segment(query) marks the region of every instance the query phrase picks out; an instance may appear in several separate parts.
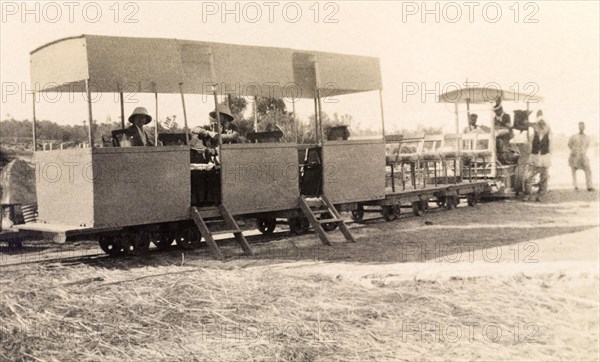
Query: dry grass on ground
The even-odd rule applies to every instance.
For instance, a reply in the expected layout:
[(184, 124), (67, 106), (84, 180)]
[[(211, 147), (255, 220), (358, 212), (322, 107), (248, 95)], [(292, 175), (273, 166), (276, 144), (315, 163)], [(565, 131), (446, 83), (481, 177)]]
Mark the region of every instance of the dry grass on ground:
[[(6, 266), (0, 269), (0, 340), (0, 359), (83, 360), (295, 360), (299, 361), (356, 360), (598, 360), (599, 299), (597, 195), (590, 200), (580, 200), (568, 193), (555, 192), (555, 200), (545, 204), (511, 202), (487, 204), (390, 223), (378, 223), (354, 229), (359, 241), (354, 245), (342, 243), (316, 261), (308, 256), (260, 259), (260, 253), (275, 249), (305, 251), (317, 243), (314, 234), (256, 246), (259, 254), (256, 259), (241, 258), (224, 263), (204, 260), (204, 250), (188, 254), (183, 263), (179, 252), (153, 254), (149, 260), (114, 260), (77, 264), (49, 263)], [(454, 264), (452, 251), (468, 242), (478, 250), (503, 249), (503, 257), (495, 264), (477, 255), (472, 262), (465, 258)], [(441, 260), (429, 255), (424, 258), (401, 247), (408, 242), (454, 246), (443, 251)], [(538, 245), (534, 265), (505, 253), (526, 242)], [(226, 246), (230, 254), (238, 251), (233, 245)]]
[(444, 280), (385, 281), (385, 276), (368, 278), (373, 287), (345, 280), (343, 271), (336, 277), (315, 275), (292, 277), (287, 273), (271, 272), (264, 268), (223, 270), (180, 267), (143, 268), (124, 274), (117, 270), (105, 270), (87, 267), (57, 269), (31, 268), (28, 274), (2, 286), (13, 290), (3, 295), (0, 311), (3, 321), (2, 358), (38, 357), (48, 360), (120, 360), (124, 358), (138, 360), (158, 359), (239, 360), (255, 359), (278, 360), (396, 360), (400, 359), (443, 360), (485, 359), (504, 360), (593, 359), (597, 354), (598, 322), (589, 318), (598, 314), (598, 303), (594, 304), (594, 295), (599, 286), (597, 275), (552, 273), (536, 275), (519, 274), (506, 277), (455, 277)]

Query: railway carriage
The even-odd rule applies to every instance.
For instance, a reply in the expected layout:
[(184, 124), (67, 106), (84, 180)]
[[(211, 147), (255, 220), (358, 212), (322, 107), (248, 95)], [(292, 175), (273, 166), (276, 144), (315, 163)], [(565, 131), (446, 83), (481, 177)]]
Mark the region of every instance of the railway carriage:
[[(490, 189), (488, 180), (475, 177), (465, 178), (461, 162), (462, 139), (455, 136), (427, 137), (409, 142), (398, 136), (386, 136), (382, 110), (381, 115), (382, 134), (375, 139), (348, 139), (347, 135), (324, 137), (321, 98), (324, 84), (336, 84), (335, 90), (328, 88), (328, 95), (341, 96), (365, 92), (378, 92), (381, 100), (382, 84), (378, 58), (320, 52), (179, 40), (84, 35), (57, 40), (31, 52), (31, 83), (43, 85), (46, 92), (81, 92), (87, 94), (89, 124), (93, 125), (92, 92), (120, 94), (121, 117), (124, 121), (123, 88), (134, 83), (137, 92), (155, 94), (158, 108), (158, 94), (180, 94), (182, 103), (186, 133), (181, 137), (156, 133), (156, 141), (162, 140), (163, 145), (152, 147), (118, 147), (118, 140), (108, 138), (101, 148), (94, 144), (93, 127), (88, 127), (89, 147), (65, 150), (34, 150), (34, 160), (42, 170), (57, 166), (67, 170), (68, 177), (60, 177), (52, 181), (37, 179), (38, 216), (36, 222), (14, 225), (17, 229), (51, 234), (57, 242), (84, 235), (96, 239), (107, 254), (144, 254), (152, 243), (163, 249), (175, 242), (185, 248), (197, 247), (202, 240), (207, 243), (216, 258), (224, 258), (213, 235), (232, 234), (247, 256), (253, 253), (236, 220), (254, 218), (261, 233), (272, 233), (278, 220), (285, 219), (292, 232), (300, 234), (312, 227), (323, 244), (330, 245), (327, 232), (338, 229), (349, 242), (355, 241), (340, 212), (351, 212), (354, 221), (361, 221), (366, 210), (381, 213), (389, 221), (396, 219), (403, 207), (411, 208), (416, 215), (423, 215), (431, 201), (451, 209), (464, 197), (473, 205), (480, 194)], [(294, 85), (294, 98), (314, 100), (316, 143), (308, 145), (294, 143), (249, 143), (227, 144), (218, 141), (218, 163), (196, 164), (190, 162), (189, 130), (185, 102), (185, 95), (200, 94), (213, 95), (218, 119), (218, 95), (235, 88), (237, 95), (256, 97), (286, 97), (286, 85)], [(198, 193), (215, 195), (198, 202)], [(34, 146), (36, 137), (34, 100)], [(195, 179), (204, 180), (199, 187)]]

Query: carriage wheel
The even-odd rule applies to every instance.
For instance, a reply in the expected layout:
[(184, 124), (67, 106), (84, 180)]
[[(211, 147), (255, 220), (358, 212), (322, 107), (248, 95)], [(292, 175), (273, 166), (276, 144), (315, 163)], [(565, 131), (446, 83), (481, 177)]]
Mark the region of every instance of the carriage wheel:
[[(324, 230), (328, 232), (333, 231), (338, 227), (338, 224), (336, 223), (326, 223), (321, 225)], [(334, 217), (329, 213), (323, 213), (325, 214), (321, 214), (320, 219), (322, 220), (331, 219)]]
[(173, 243), (175, 239), (172, 234), (171, 234), (167, 232), (162, 232), (158, 233), (154, 233), (153, 238), (152, 236), (152, 241), (157, 247), (158, 248), (162, 250), (169, 248)]
[(364, 217), (364, 207), (361, 205), (359, 205), (357, 209), (352, 211), (351, 214), (352, 220), (356, 222), (362, 222)]
[(400, 214), (400, 205), (384, 205), (382, 209), (383, 216), (386, 221), (393, 221), (397, 219)]
[(189, 250), (194, 249), (200, 246), (201, 240), (201, 234), (197, 229), (193, 228), (188, 228), (183, 230), (175, 232), (175, 240), (178, 246), (184, 249)]
[(443, 207), (445, 206), (445, 202), (446, 202), (445, 198), (441, 197), (437, 197), (439, 198), (436, 198), (435, 202), (438, 207)]
[(532, 194), (534, 193), (533, 188), (537, 188), (539, 190), (540, 177), (540, 173), (536, 169), (536, 168), (529, 164), (526, 164), (524, 171), (524, 176), (522, 179), (521, 186), (523, 190), (527, 195), (528, 186), (531, 186), (530, 193)]
[(412, 203), (412, 210), (414, 215), (417, 216), (423, 216), (426, 212), (428, 208), (428, 202), (425, 200), (421, 201), (416, 201)]
[(276, 227), (276, 218), (258, 218), (257, 221), (257, 227), (259, 231), (263, 234), (264, 234), (268, 235), (273, 233)]
[(469, 193), (471, 194), (467, 194), (467, 204), (472, 207), (476, 205), (479, 201), (479, 194), (477, 193)]
[(290, 230), (293, 234), (300, 235), (301, 235), (307, 232), (309, 228), (309, 223), (307, 219), (303, 217), (292, 217), (288, 218), (288, 223)]
[(98, 240), (100, 248), (107, 254), (114, 257), (115, 256), (122, 255), (124, 252), (123, 245), (119, 237), (112, 235), (101, 235)]
[(150, 234), (144, 231), (138, 231), (136, 232), (126, 233), (122, 238), (121, 242), (124, 247), (126, 253), (130, 255), (137, 256), (142, 256), (148, 253), (150, 244)]
[(451, 210), (455, 208), (456, 208), (457, 205), (455, 196), (447, 196), (445, 202), (445, 206), (447, 210)]

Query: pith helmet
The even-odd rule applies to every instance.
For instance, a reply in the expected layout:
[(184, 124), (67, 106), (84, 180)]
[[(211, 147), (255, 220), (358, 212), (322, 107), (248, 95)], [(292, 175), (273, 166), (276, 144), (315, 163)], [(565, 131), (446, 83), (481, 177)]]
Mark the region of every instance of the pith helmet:
[(133, 123), (134, 116), (139, 115), (144, 115), (145, 117), (145, 124), (151, 123), (152, 119), (146, 108), (142, 107), (138, 107), (134, 109), (133, 113), (129, 116), (128, 121), (131, 123)]
[[(233, 121), (234, 117), (231, 112), (229, 107), (225, 104), (219, 104), (217, 107), (218, 110), (220, 115), (225, 115), (226, 117), (229, 121)], [(208, 114), (212, 119), (216, 120), (216, 111), (212, 111)]]

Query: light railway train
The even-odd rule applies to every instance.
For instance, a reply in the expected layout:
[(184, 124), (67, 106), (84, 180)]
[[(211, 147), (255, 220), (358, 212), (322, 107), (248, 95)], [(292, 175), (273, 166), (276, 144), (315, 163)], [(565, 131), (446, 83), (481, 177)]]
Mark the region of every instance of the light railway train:
[[(285, 219), (292, 233), (301, 234), (312, 228), (323, 244), (331, 245), (328, 233), (338, 229), (350, 243), (355, 241), (340, 212), (349, 212), (354, 220), (360, 222), (365, 212), (381, 212), (387, 221), (396, 220), (402, 208), (410, 208), (415, 215), (424, 215), (430, 202), (452, 210), (463, 198), (472, 206), (482, 197), (508, 193), (520, 182), (516, 172), (518, 165), (502, 166), (497, 165), (494, 134), (459, 134), (457, 113), (456, 134), (431, 135), (410, 139), (384, 133), (383, 106), (381, 102), (382, 83), (378, 58), (310, 51), (168, 39), (83, 35), (54, 41), (31, 51), (31, 83), (41, 85), (46, 92), (81, 92), (87, 94), (89, 124), (93, 125), (92, 92), (120, 94), (121, 117), (124, 121), (123, 86), (135, 84), (139, 93), (181, 95), (186, 133), (179, 135), (155, 133), (160, 147), (118, 147), (118, 129), (103, 147), (94, 144), (93, 127), (88, 127), (89, 147), (59, 150), (36, 150), (35, 100), (33, 106), (34, 161), (39, 170), (60, 167), (63, 177), (45, 180), (43, 172), (36, 173), (36, 219), (14, 224), (13, 229), (50, 235), (57, 243), (80, 237), (97, 240), (102, 250), (111, 255), (144, 255), (152, 243), (162, 249), (175, 242), (183, 248), (195, 248), (205, 241), (216, 259), (224, 259), (214, 234), (232, 234), (246, 255), (253, 253), (238, 224), (240, 219), (255, 219), (259, 230), (265, 234), (272, 233), (279, 220)], [(219, 139), (217, 163), (193, 164), (190, 160), (189, 131), (185, 105), (185, 95), (213, 95), (219, 121), (218, 95), (225, 89), (236, 89), (237, 95), (252, 97), (284, 97), (286, 84), (295, 84), (296, 98), (314, 100), (316, 143), (308, 145), (291, 142), (261, 142), (261, 132), (253, 133), (254, 143), (225, 144)], [(365, 92), (379, 92), (382, 134), (376, 139), (327, 138), (322, 130), (322, 84), (336, 84), (335, 90), (328, 89), (328, 95), (342, 96)], [(510, 94), (497, 89), (478, 88), (466, 95), (459, 92), (440, 95), (440, 102), (461, 103), (485, 103), (493, 99), (511, 100)], [(271, 84), (271, 88), (239, 87), (235, 84)], [(267, 169), (270, 174), (263, 180), (248, 176), (263, 174)], [(212, 199), (198, 196), (212, 194)]]

